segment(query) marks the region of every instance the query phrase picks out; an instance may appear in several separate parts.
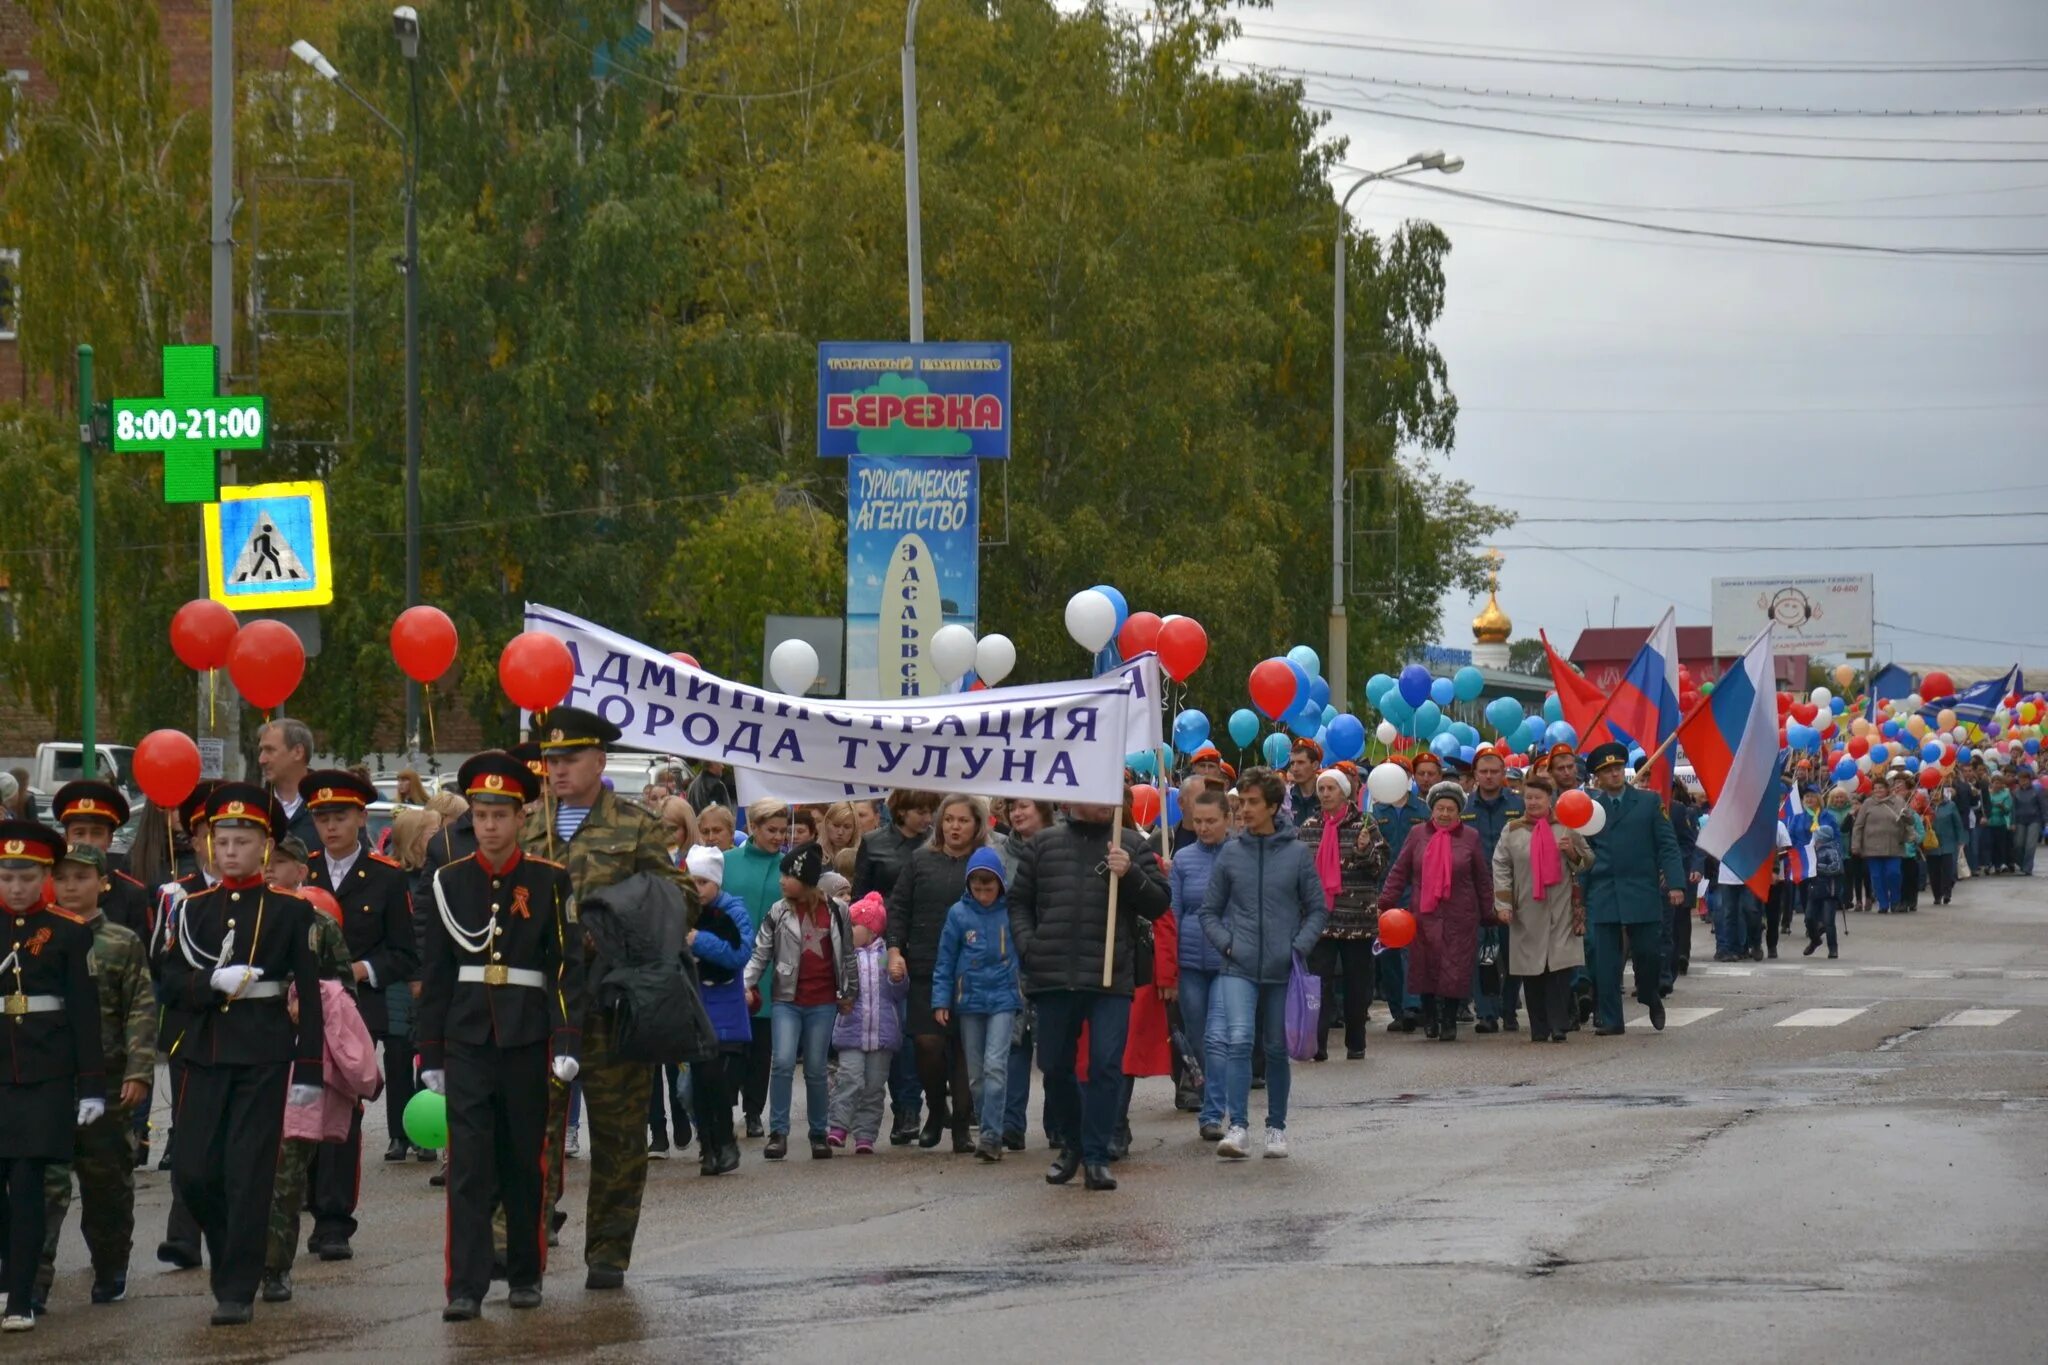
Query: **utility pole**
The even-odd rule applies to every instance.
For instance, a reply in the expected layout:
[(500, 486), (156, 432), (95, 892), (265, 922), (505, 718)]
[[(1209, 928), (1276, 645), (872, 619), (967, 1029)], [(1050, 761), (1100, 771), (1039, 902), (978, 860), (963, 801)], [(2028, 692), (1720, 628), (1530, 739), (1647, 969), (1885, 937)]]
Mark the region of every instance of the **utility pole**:
[[(230, 384), (234, 370), (234, 254), (232, 233), (234, 209), (234, 0), (212, 0), (210, 96), (211, 104), (211, 282), (210, 335), (217, 350), (219, 383)], [(209, 681), (199, 682), (196, 700), (199, 733), (221, 743), (223, 777), (240, 775), (239, 737), (239, 698), (229, 683), (218, 705), (210, 704)], [(231, 456), (222, 458), (220, 483), (231, 484), (236, 476)], [(198, 596), (209, 595), (202, 556)]]
[(910, 0), (906, 11), (905, 38), (901, 53), (901, 82), (904, 111), (904, 140), (910, 341), (915, 344), (924, 342), (924, 303), (923, 299), (918, 127), (918, 100), (916, 74), (915, 27), (921, 0)]
[(80, 344), (76, 352), (78, 392), (79, 441), (79, 481), (81, 628), (81, 779), (90, 780), (96, 776), (96, 663), (96, 565), (94, 479), (94, 354), (92, 346)]

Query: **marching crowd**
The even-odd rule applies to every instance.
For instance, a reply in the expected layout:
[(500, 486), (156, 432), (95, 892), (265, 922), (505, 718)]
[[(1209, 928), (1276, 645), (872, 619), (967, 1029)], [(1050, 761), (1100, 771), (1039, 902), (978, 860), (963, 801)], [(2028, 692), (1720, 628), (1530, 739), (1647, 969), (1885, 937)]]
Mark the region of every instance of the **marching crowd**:
[[(76, 1180), (96, 1304), (124, 1297), (133, 1230), (134, 1169), (148, 1161), (150, 1092), (163, 1062), (175, 1101), (165, 1159), (174, 1197), (158, 1258), (181, 1269), (209, 1265), (217, 1325), (249, 1322), (254, 1300), (289, 1301), (303, 1215), (313, 1215), (305, 1251), (331, 1261), (353, 1254), (364, 1104), (384, 1096), (394, 1160), (435, 1160), (447, 1193), (446, 1319), (475, 1319), (494, 1278), (531, 1309), (561, 1224), (563, 1158), (589, 1155), (586, 1288), (618, 1289), (629, 1269), (650, 1153), (697, 1143), (702, 1176), (738, 1169), (744, 1135), (768, 1162), (789, 1158), (802, 1072), (804, 1141), (813, 1160), (914, 1144), (997, 1162), (1028, 1146), (1034, 1069), (1051, 1184), (1115, 1190), (1136, 1079), (1163, 1075), (1220, 1159), (1286, 1158), (1293, 1063), (1366, 1055), (1372, 1002), (1384, 1001), (1387, 1032), (1441, 1042), (1524, 1031), (1535, 1045), (1624, 1033), (1623, 964), (1654, 1029), (1689, 958), (1694, 916), (1712, 917), (1716, 960), (1772, 955), (1798, 912), (1810, 952), (1839, 952), (1838, 913), (1947, 904), (1961, 876), (2030, 875), (2044, 817), (2033, 771), (1959, 768), (1930, 790), (1899, 769), (1862, 794), (1793, 768), (1769, 897), (1699, 854), (1700, 804), (1681, 782), (1670, 806), (1631, 782), (1624, 746), (1557, 747), (1524, 772), (1487, 747), (1471, 759), (1392, 756), (1413, 780), (1398, 801), (1373, 800), (1362, 771), (1298, 740), (1284, 769), (1234, 770), (1213, 747), (1191, 754), (1170, 828), (1145, 829), (1124, 809), (908, 791), (810, 809), (763, 800), (740, 813), (721, 769), (664, 778), (644, 807), (609, 790), (603, 758), (619, 731), (594, 713), (556, 707), (521, 750), (479, 753), (424, 813), (400, 820), (385, 856), (365, 834), (374, 788), (360, 773), (309, 770), (313, 738), (300, 721), (273, 721), (259, 737), (263, 783), (202, 784), (176, 811), (147, 807), (127, 858), (107, 852), (129, 806), (111, 784), (76, 781), (56, 794), (53, 829), (20, 817), (0, 823), (1, 963), (0, 1179), (6, 1211), (4, 1330), (32, 1329), (50, 1294), (55, 1249)], [(658, 962), (686, 959), (692, 1044), (684, 1065), (649, 1041), (672, 1023)], [(447, 1136), (439, 1154), (407, 1143), (407, 1115), (419, 1090), (442, 1098)], [(1565, 801), (1599, 807), (1591, 838), (1559, 817)], [(1263, 1141), (1253, 1143), (1253, 1093), (1263, 1088)]]

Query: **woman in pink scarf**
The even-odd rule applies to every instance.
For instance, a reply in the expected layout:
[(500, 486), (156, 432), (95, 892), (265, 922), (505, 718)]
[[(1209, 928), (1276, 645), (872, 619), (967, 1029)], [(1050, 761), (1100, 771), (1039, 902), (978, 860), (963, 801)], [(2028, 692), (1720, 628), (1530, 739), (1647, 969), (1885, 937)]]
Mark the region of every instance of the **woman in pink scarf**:
[(1440, 782), (1429, 790), (1430, 822), (1412, 828), (1377, 900), (1381, 911), (1394, 907), (1412, 883), (1420, 887), (1415, 900), (1417, 929), (1407, 960), (1408, 989), (1421, 996), (1425, 1036), (1444, 1042), (1456, 1041), (1458, 1009), (1470, 995), (1483, 913), (1493, 896), (1492, 880), (1479, 833), (1463, 822), (1465, 794), (1456, 782)]
[(1373, 903), (1389, 859), (1385, 840), (1354, 802), (1358, 780), (1348, 766), (1325, 769), (1315, 782), (1319, 811), (1301, 824), (1297, 839), (1311, 851), (1328, 914), (1323, 934), (1308, 958), (1308, 967), (1322, 977), (1322, 1004), (1316, 1061), (1327, 1060), (1328, 1035), (1341, 1005), (1348, 1059), (1361, 1060), (1365, 1052), (1367, 1015), (1374, 984), (1373, 942), (1378, 913)]
[(1523, 981), (1532, 1043), (1563, 1042), (1573, 1022), (1569, 996), (1571, 975), (1584, 963), (1583, 912), (1578, 900), (1576, 877), (1594, 858), (1583, 837), (1552, 819), (1555, 785), (1545, 773), (1531, 773), (1523, 782), (1524, 816), (1509, 822), (1496, 844), (1492, 869), (1497, 919), (1511, 926), (1508, 971)]

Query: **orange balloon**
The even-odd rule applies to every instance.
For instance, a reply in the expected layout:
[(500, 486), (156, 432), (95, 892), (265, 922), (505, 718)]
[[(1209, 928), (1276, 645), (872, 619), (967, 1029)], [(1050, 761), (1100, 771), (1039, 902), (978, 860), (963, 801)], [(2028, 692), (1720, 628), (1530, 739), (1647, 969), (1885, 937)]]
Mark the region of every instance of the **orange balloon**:
[(1409, 946), (1414, 940), (1416, 927), (1413, 915), (1405, 909), (1392, 908), (1379, 912), (1377, 933), (1383, 947), (1390, 949), (1400, 949)]
[(1139, 783), (1130, 788), (1130, 796), (1133, 821), (1140, 826), (1152, 826), (1159, 816), (1161, 799), (1158, 789), (1149, 783)]

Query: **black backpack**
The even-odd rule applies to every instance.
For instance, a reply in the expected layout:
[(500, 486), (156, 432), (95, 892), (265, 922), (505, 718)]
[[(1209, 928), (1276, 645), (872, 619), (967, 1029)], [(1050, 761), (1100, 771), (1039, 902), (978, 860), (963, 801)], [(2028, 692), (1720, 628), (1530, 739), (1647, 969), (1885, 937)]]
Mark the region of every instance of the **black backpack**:
[(629, 1062), (673, 1064), (712, 1060), (720, 1051), (715, 1029), (703, 1005), (697, 962), (686, 945), (686, 901), (675, 882), (642, 873), (583, 898), (580, 909), (583, 926), (597, 950), (591, 966), (595, 1002), (610, 1024), (615, 1055)]

